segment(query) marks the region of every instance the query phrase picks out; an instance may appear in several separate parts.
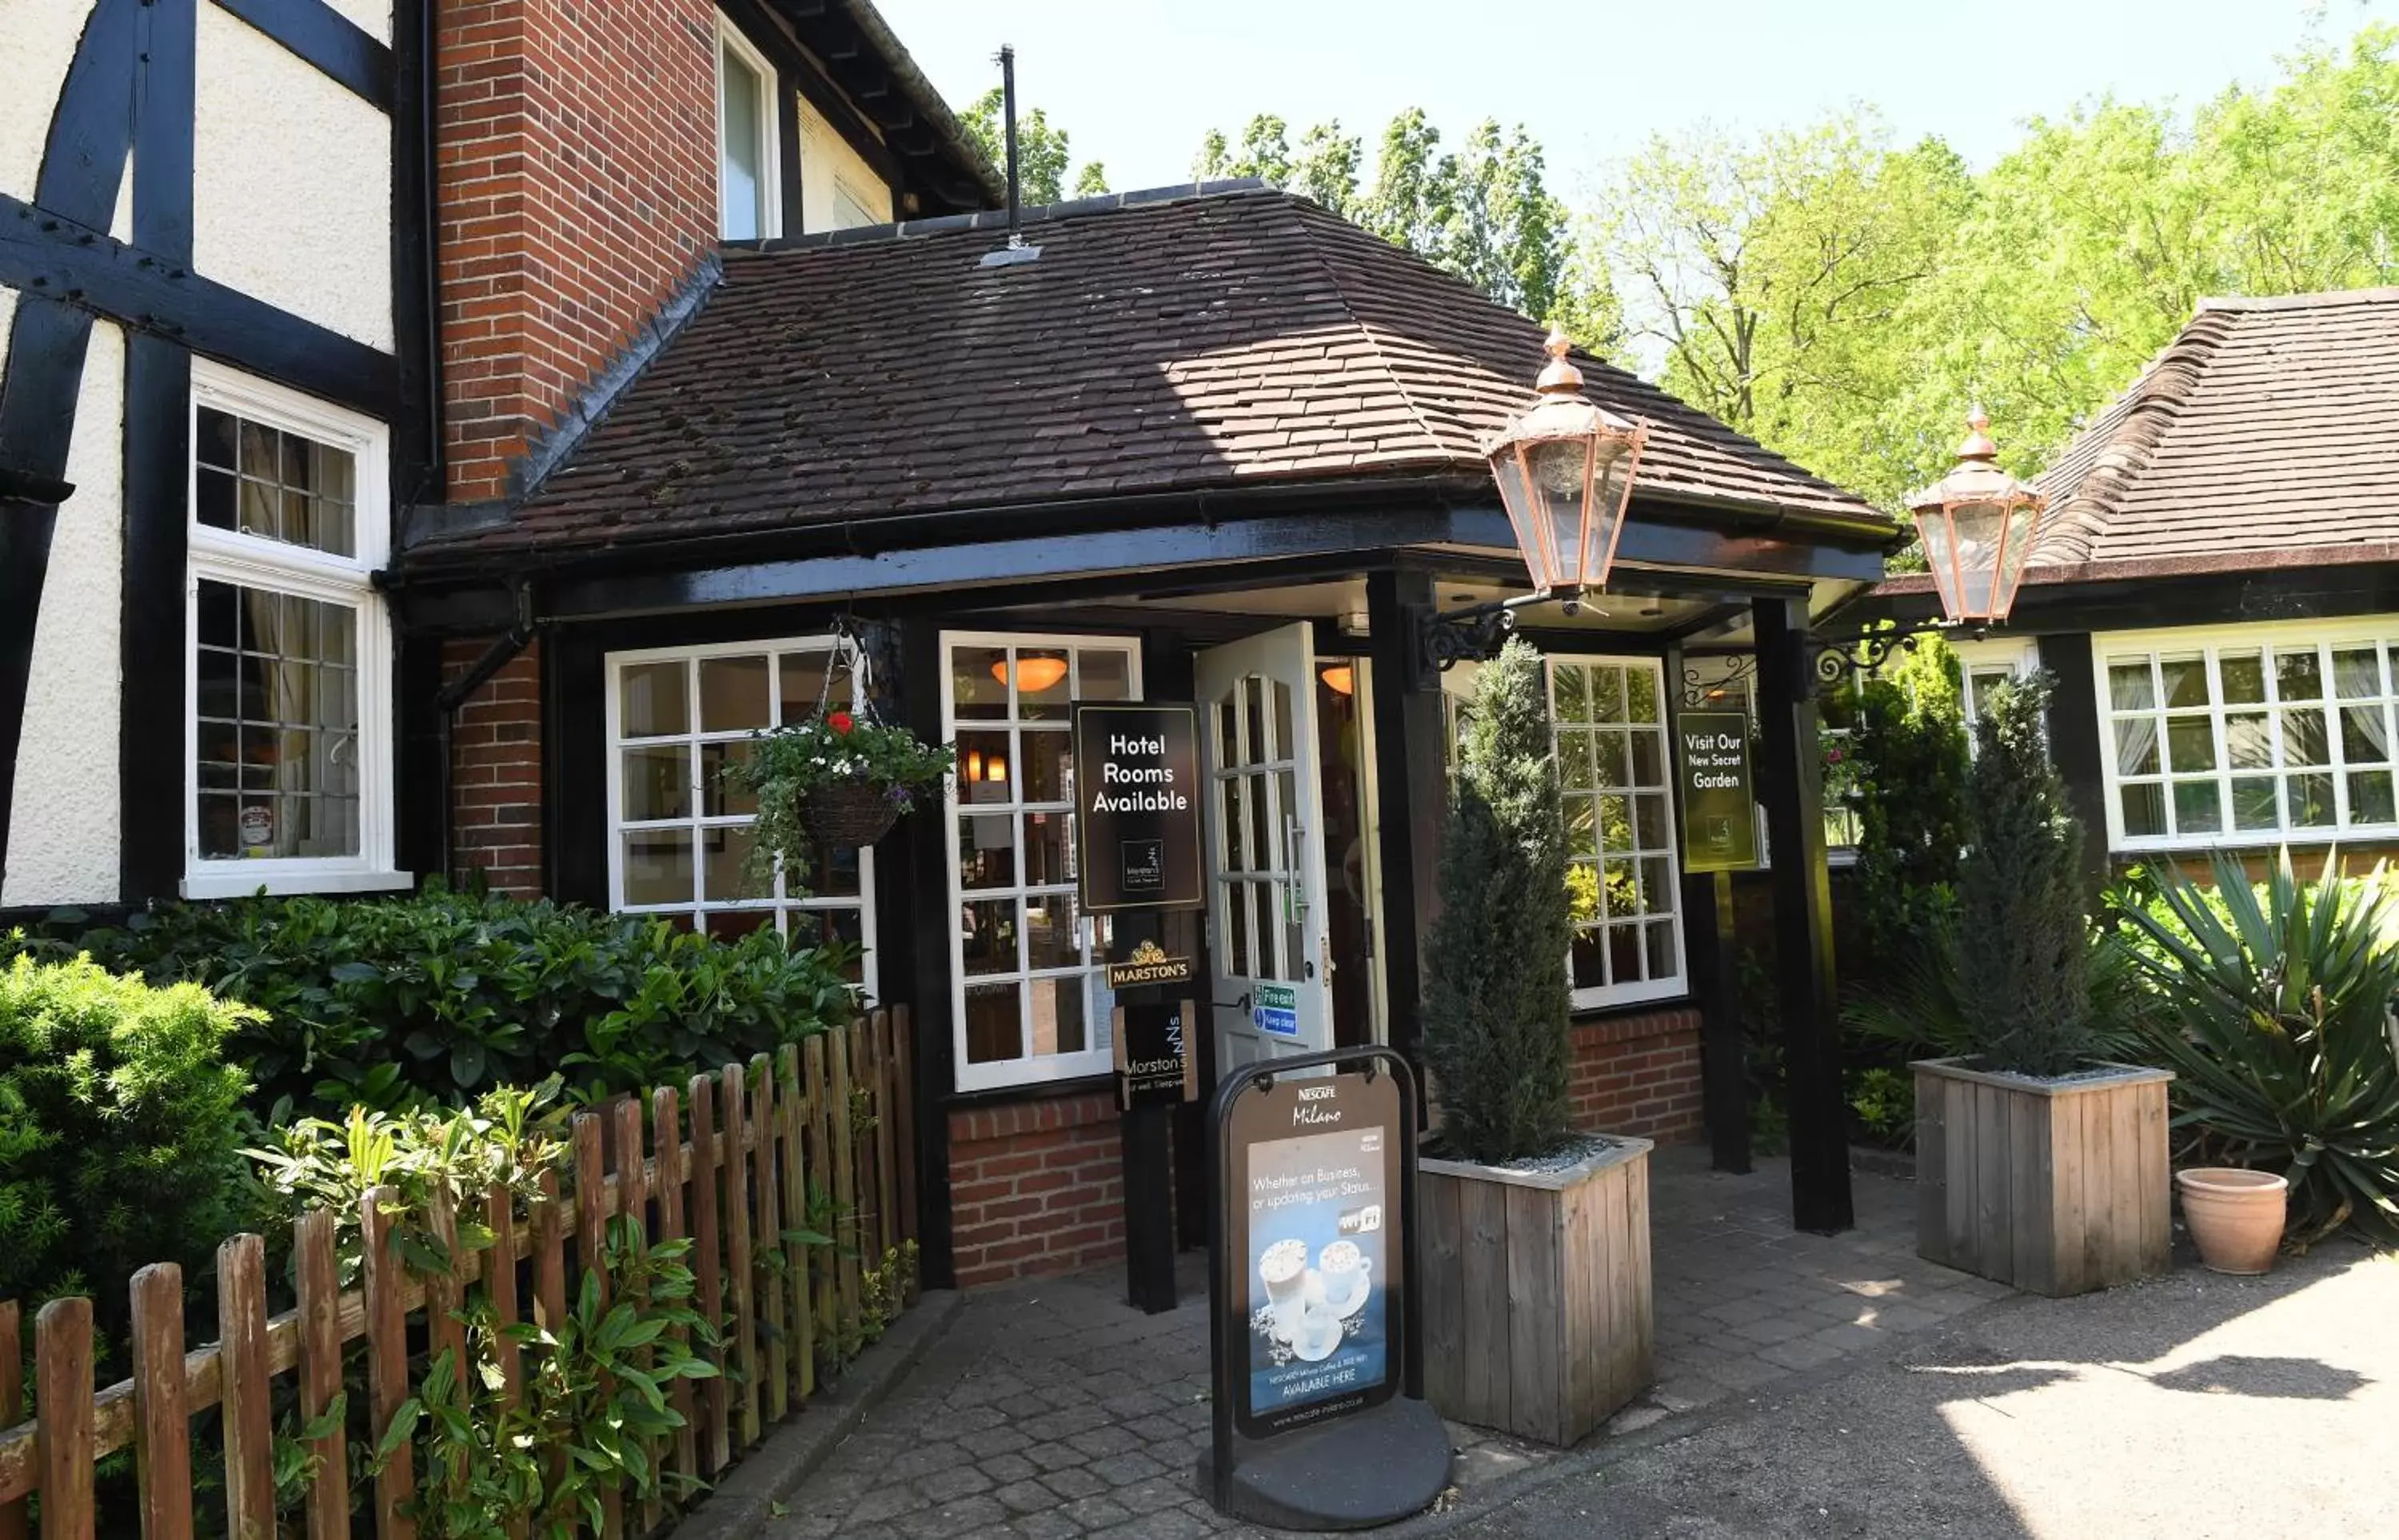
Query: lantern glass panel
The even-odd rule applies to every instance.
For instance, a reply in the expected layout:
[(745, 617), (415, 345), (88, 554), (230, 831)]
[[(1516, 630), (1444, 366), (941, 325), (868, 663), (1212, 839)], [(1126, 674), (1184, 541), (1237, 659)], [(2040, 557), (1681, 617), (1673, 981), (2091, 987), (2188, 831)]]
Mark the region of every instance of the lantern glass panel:
[(1981, 502), (1959, 505), (1951, 512), (1959, 583), (1959, 618), (1982, 618), (1993, 615), (1992, 601), (2002, 536), (2006, 528), (2006, 511), (2001, 504)]
[(1489, 459), (1520, 550), (1524, 555), (1537, 588), (1549, 587), (1555, 563), (1544, 560), (1546, 530), (1537, 491), (1527, 479), (1520, 453), (1521, 445), (1511, 442), (1501, 446)]
[(1995, 619), (2010, 612), (2033, 545), (2039, 515), (2039, 507), (2029, 501), (2013, 506), (2008, 512), (2008, 529), (2002, 552), (2000, 568), (1993, 595), (1995, 606), (1991, 614)]
[(1959, 614), (1959, 599), (1956, 575), (1954, 545), (1950, 517), (1947, 510), (1936, 507), (1923, 512), (1918, 519), (1919, 534), (1928, 567), (1934, 580), (1945, 613), (1954, 617)]
[(1545, 587), (1577, 588), (1584, 583), (1590, 567), (1590, 534), (1587, 517), (1592, 478), (1592, 439), (1585, 438), (1541, 439), (1525, 445), (1525, 457), (1550, 527), (1552, 569), (1538, 576)]

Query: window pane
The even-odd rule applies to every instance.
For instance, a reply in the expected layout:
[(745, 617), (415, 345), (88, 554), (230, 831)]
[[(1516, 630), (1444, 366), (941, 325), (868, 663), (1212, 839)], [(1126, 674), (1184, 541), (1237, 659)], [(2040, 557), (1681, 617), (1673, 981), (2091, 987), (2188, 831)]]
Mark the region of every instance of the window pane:
[(1603, 729), (1593, 736), (1593, 741), (1597, 752), (1597, 784), (1611, 789), (1626, 789), (1632, 785), (1629, 735), (1622, 729)]
[(2196, 654), (2160, 657), (2160, 668), (2165, 703), (2170, 708), (2199, 708), (2210, 704), (2205, 663), (2203, 657)]
[(2311, 648), (2284, 651), (2277, 654), (2277, 686), (2280, 698), (2286, 701), (2321, 699), (2323, 696), (2322, 662), (2316, 649)]
[(1027, 728), (1019, 734), (1025, 779), (1023, 796), (1028, 803), (1054, 803), (1069, 801), (1071, 794), (1072, 770), (1072, 744), (1069, 733), (1038, 731)]
[(2382, 694), (2379, 648), (2370, 646), (2336, 650), (2333, 655), (2336, 693), (2343, 698), (2373, 698)]
[(2162, 789), (2157, 782), (2126, 785), (2120, 790), (2120, 804), (2124, 832), (2128, 837), (2159, 836), (2167, 833)]
[(2241, 777), (2233, 779), (2231, 784), (2234, 827), (2243, 830), (2270, 830), (2279, 827), (2277, 782), (2273, 777)]
[(1664, 738), (1655, 732), (1636, 732), (1632, 738), (1633, 770), (1633, 784), (1645, 788), (1662, 788), (1666, 783)]
[(352, 858), (359, 853), (358, 681), (352, 665), (359, 612), (350, 606), (203, 578), (197, 591), (199, 650), (196, 660), (196, 783), (203, 790), (256, 791), (258, 796), (206, 798), (194, 809), (204, 858)]
[(757, 73), (728, 47), (720, 47), (721, 87), (720, 102), (723, 209), (723, 235), (727, 240), (755, 239), (762, 234), (760, 209), (764, 171), (761, 155), (764, 86)]
[(622, 819), (630, 823), (689, 817), (691, 811), (689, 753), (688, 745), (679, 744), (627, 749), (621, 754)]
[(698, 665), (700, 731), (707, 732), (762, 730), (769, 724), (768, 690), (768, 660), (765, 655), (746, 656), (700, 658)]
[(1602, 667), (1592, 669), (1592, 712), (1594, 723), (1621, 723), (1627, 720), (1622, 669)]
[(1033, 997), (1033, 1027), (1031, 1051), (1036, 1054), (1078, 1053), (1089, 1047), (1086, 1021), (1087, 976), (1034, 980), (1030, 987)]
[(1004, 804), (1013, 800), (1010, 763), (1011, 738), (1007, 730), (996, 731), (962, 731), (956, 737), (959, 802), (970, 804)]
[(961, 720), (1000, 720), (1008, 715), (1008, 662), (1005, 650), (986, 647), (956, 647), (952, 650), (952, 683), (955, 717)]
[(1606, 929), (1609, 971), (1611, 983), (1635, 982), (1642, 978), (1640, 957), (1640, 934), (1643, 927), (1633, 925), (1615, 925)]
[[(2267, 712), (2230, 712), (2226, 719), (2226, 747), (2228, 763), (2232, 769), (2270, 768), (2272, 764), (2272, 738)], [(2203, 767), (2178, 765), (2177, 769)]]
[(752, 878), (745, 868), (756, 840), (752, 826), (715, 826), (701, 830), (698, 836), (702, 854), (702, 898), (712, 902), (725, 902), (771, 897), (771, 885)]
[[(1556, 737), (1556, 750), (1562, 787), (1569, 791), (1590, 790), (1594, 784), (1594, 771), (1593, 760), (1594, 735), (1586, 730), (1569, 728), (1560, 730)], [(1610, 738), (1615, 735), (1597, 734), (1601, 766), (1598, 774), (1604, 778), (1608, 773)], [(1620, 742), (1616, 758), (1617, 778), (1601, 782), (1612, 786), (1622, 784)]]
[(1578, 928), (1575, 934), (1571, 953), (1572, 986), (1579, 991), (1604, 988), (1606, 982), (1605, 968), (1605, 927)]
[(1564, 801), (1566, 849), (1569, 856), (1595, 856), (1598, 852), (1598, 839), (1595, 823), (1595, 804), (1593, 798), (1582, 796), (1568, 796)]
[[(783, 725), (793, 725), (814, 718), (821, 709), (855, 706), (855, 674), (847, 664), (833, 669), (833, 652), (824, 648), (781, 654), (778, 660), (779, 699), (779, 721)], [(833, 675), (828, 689), (827, 671)]]
[(700, 744), (699, 785), (702, 813), (711, 817), (756, 814), (756, 794), (728, 778), (728, 772), (752, 759), (755, 747), (754, 740), (739, 739)]
[(1129, 655), (1112, 650), (1086, 650), (1078, 652), (1077, 667), (1079, 678), (1079, 698), (1087, 700), (1118, 700), (1129, 698), (1131, 694)]
[(2173, 789), (2175, 828), (2177, 833), (2214, 832), (2222, 829), (2222, 811), (2217, 783), (2212, 780), (2175, 782)]
[(1635, 723), (1655, 723), (1659, 722), (1659, 695), (1656, 674), (1646, 666), (1637, 666), (1626, 670), (1629, 718)]
[(1567, 866), (1566, 880), (1571, 919), (1579, 924), (1597, 921), (1602, 917), (1601, 881), (1597, 865), (1591, 861), (1573, 861)]
[(969, 985), (964, 989), (965, 1020), (968, 1060), (972, 1063), (984, 1063), (1020, 1059), (1023, 1056), (1021, 985), (1012, 980), (1002, 983)]
[(2328, 763), (2329, 757), (2324, 712), (2320, 709), (2305, 709), (2282, 712), (2283, 763), (2293, 765), (2319, 765)]
[(2168, 723), (2168, 769), (2177, 772), (2201, 771), (2216, 768), (2216, 756), (2213, 723), (2208, 717), (2170, 718)]
[(1559, 723), (1584, 723), (1591, 720), (1591, 694), (1587, 670), (1572, 664), (1553, 665), (1552, 682), (1555, 718)]
[(2234, 704), (2262, 703), (2266, 698), (2262, 655), (2255, 650), (2243, 653), (2226, 653), (2219, 655), (2219, 666), (2227, 702)]
[(1672, 850), (1674, 845), (1667, 797), (1660, 794), (1641, 794), (1634, 798), (1636, 831), (1640, 848), (1647, 850)]
[(2359, 707), (2344, 707), (2341, 711), (2343, 758), (2350, 763), (2377, 763), (2390, 760), (2390, 741), (2385, 707), (2379, 705)]
[(197, 476), (195, 519), (204, 526), (227, 529), (345, 557), (356, 555), (355, 461), (351, 452), (203, 406), (197, 412), (195, 455), (201, 468)]
[(963, 816), (958, 819), (958, 842), (961, 887), (968, 890), (1014, 886), (1016, 878), (1014, 814)]
[(2144, 658), (2137, 661), (2111, 662), (2108, 670), (2111, 707), (2119, 710), (2146, 709), (2155, 707), (2155, 690), (2148, 660)]
[(695, 896), (692, 837), (686, 829), (629, 833), (623, 836), (623, 902), (629, 905), (647, 905), (693, 901)]
[(2119, 720), (2113, 725), (2116, 746), (2118, 773), (2124, 775), (2156, 774), (2160, 768), (2156, 719), (2145, 717), (2130, 720)]
[(1647, 945), (1645, 962), (1646, 977), (1653, 980), (1679, 978), (1680, 970), (1674, 946), (1674, 925), (1670, 921), (1650, 923), (1646, 928)]
[(1062, 649), (1025, 648), (1017, 650), (1013, 676), (1016, 688), (1017, 716), (1028, 720), (1060, 720), (1067, 717), (1071, 697), (1072, 676), (1070, 660)]
[(2287, 777), (2284, 786), (2290, 827), (2297, 828), (2322, 828), (2334, 826), (2338, 817), (2338, 807), (2335, 800), (2334, 778), (2328, 772)]
[(1228, 952), (1227, 976), (1235, 978), (1254, 977), (1252, 968), (1251, 923), (1248, 901), (1249, 885), (1246, 882), (1234, 881), (1223, 885), (1227, 936), (1220, 939)]
[(2350, 819), (2353, 825), (2386, 824), (2399, 820), (2399, 809), (2394, 809), (2392, 777), (2389, 770), (2352, 774), (2349, 778)]
[(1019, 965), (1016, 933), (1017, 899), (967, 901), (962, 908), (963, 953), (967, 974), (981, 974), (1017, 971)]
[(1602, 849), (1615, 853), (1629, 853), (1634, 846), (1630, 799), (1620, 793), (1598, 797), (1597, 836)]
[(1055, 812), (1029, 812), (1024, 815), (1024, 881), (1027, 885), (1064, 885), (1076, 882), (1073, 851), (1073, 814)]
[(1078, 912), (1075, 896), (1069, 893), (1052, 893), (1029, 897), (1024, 901), (1027, 966), (1036, 970), (1079, 966), (1083, 961), (1077, 918)]
[(631, 666), (622, 670), (620, 692), (620, 729), (625, 737), (637, 737), (686, 733), (691, 731), (687, 690), (688, 663), (677, 660)]

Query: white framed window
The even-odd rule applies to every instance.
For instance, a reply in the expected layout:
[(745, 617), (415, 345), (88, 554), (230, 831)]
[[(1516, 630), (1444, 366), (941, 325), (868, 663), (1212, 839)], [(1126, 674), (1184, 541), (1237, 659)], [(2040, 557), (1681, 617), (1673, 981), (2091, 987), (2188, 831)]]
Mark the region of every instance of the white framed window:
[(369, 575), (386, 561), (388, 540), (387, 431), (384, 424), (196, 358), (193, 363), (186, 616), (186, 785), (183, 897), (197, 898), (271, 893), (369, 891), (410, 886), (412, 877), (394, 869), (389, 618)]
[(719, 14), (717, 61), (720, 158), (720, 235), (726, 240), (772, 238), (780, 235), (780, 143), (775, 69), (729, 20)]
[(2399, 616), (2350, 622), (2314, 622), (2104, 635), (2093, 639), (2111, 848), (2123, 851), (2307, 842), (2399, 833), (2393, 788), (2392, 712), (2399, 687)]
[[(1568, 856), (1568, 889), (1574, 929), (1570, 964), (1574, 1007), (1581, 1009), (1637, 1004), (1687, 993), (1679, 897), (1679, 831), (1675, 819), (1662, 661), (1644, 656), (1552, 655), (1546, 658)], [(1454, 743), (1468, 716), (1477, 669), (1469, 662), (1445, 674)]]
[(1990, 686), (2004, 681), (2024, 681), (2039, 671), (2040, 665), (2038, 642), (2030, 638), (1955, 641), (1950, 643), (1960, 661), (1961, 709), (1970, 754), (1975, 750), (1977, 726)]
[(1108, 917), (1082, 915), (1077, 894), (1075, 789), (1069, 706), (1076, 700), (1139, 700), (1142, 693), (1138, 640), (1091, 636), (943, 632), (942, 724), (958, 758), (945, 793), (950, 911), (956, 918), (950, 939), (956, 1089), (969, 1091), (1104, 1074), (1111, 1068), (1113, 999), (1100, 964), (1111, 930)]
[(770, 926), (800, 945), (844, 940), (865, 950), (850, 975), (873, 998), (878, 993), (874, 928), (874, 872), (872, 850), (820, 848), (802, 873), (777, 871), (763, 881), (750, 870), (756, 799), (726, 782), (725, 773), (752, 753), (752, 735), (773, 726), (796, 724), (816, 715), (820, 705), (854, 705), (854, 676), (848, 665), (833, 667), (840, 642), (830, 635), (762, 641), (612, 653), (605, 659), (610, 905), (617, 912), (665, 915), (711, 935), (728, 938)]

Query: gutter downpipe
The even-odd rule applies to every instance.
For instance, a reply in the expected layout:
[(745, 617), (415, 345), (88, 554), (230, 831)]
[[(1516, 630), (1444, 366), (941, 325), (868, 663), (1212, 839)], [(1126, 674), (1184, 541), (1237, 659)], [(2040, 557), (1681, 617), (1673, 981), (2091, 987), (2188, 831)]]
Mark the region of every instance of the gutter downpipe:
[(454, 875), (453, 786), (453, 745), (456, 712), (473, 694), (528, 646), (537, 633), (530, 581), (520, 580), (516, 588), (516, 619), (463, 674), (442, 685), (433, 696), (439, 760), (437, 773), (439, 794), (437, 824), (439, 833), (440, 868), (446, 883)]

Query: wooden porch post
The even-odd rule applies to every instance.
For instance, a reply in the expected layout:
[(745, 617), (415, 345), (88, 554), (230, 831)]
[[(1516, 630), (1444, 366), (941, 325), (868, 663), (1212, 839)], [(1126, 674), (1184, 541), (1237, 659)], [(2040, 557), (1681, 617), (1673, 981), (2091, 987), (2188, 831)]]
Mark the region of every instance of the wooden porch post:
[(1419, 623), (1435, 610), (1437, 596), (1430, 574), (1387, 570), (1368, 574), (1367, 591), (1374, 696), (1385, 967), (1389, 1045), (1416, 1064), (1421, 993), (1421, 947), (1437, 911), (1436, 870), (1446, 810), (1446, 733), (1438, 674), (1427, 677), (1416, 655)]
[(1795, 1227), (1805, 1231), (1834, 1234), (1854, 1224), (1842, 1089), (1829, 876), (1823, 817), (1818, 709), (1814, 695), (1806, 599), (1755, 600), (1761, 755), (1756, 778), (1767, 812), (1782, 1032), (1784, 1037)]

